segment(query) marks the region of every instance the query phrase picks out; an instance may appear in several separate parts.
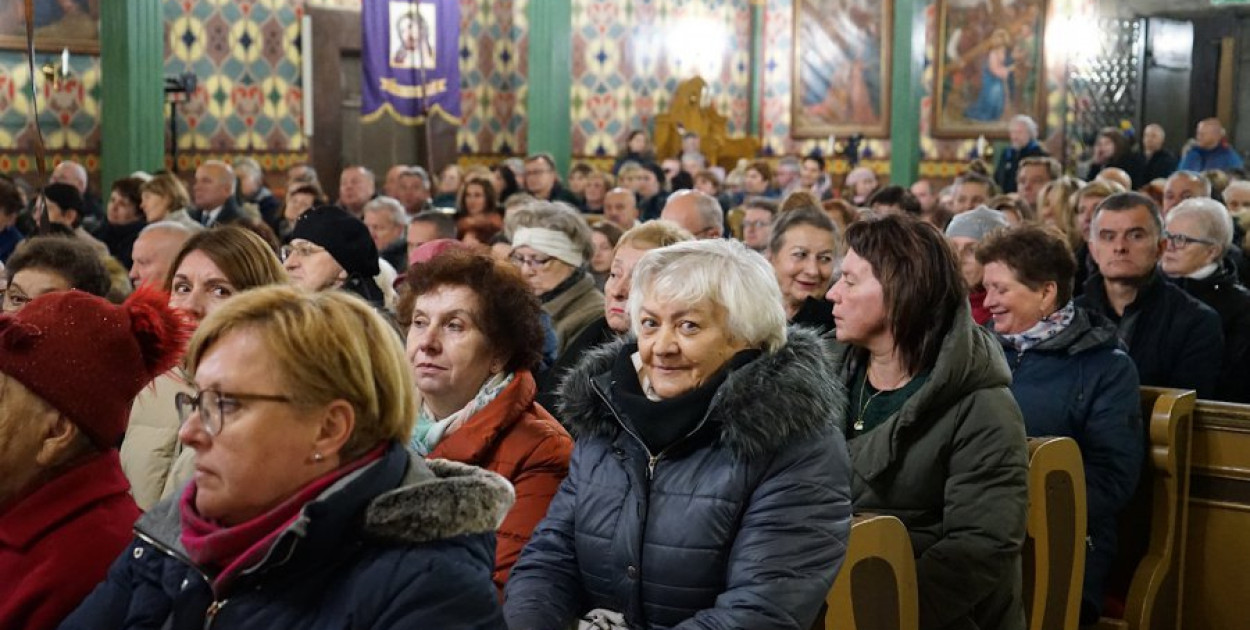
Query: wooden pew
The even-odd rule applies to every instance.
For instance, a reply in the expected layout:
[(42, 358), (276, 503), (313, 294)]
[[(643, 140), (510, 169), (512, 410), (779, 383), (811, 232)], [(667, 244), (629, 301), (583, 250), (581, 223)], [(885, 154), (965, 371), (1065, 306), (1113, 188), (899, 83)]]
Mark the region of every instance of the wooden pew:
[(1187, 629), (1242, 628), (1247, 626), (1245, 609), (1241, 608), (1248, 593), (1245, 574), (1247, 562), (1250, 558), (1250, 476), (1250, 405), (1199, 400), (1195, 406), (1190, 481), (1190, 494), (1184, 572), (1184, 607), (1182, 611), (1182, 626)]
[(1107, 609), (1096, 627), (1102, 630), (1175, 630), (1181, 627), (1184, 558), (1188, 516), (1191, 436), (1196, 399), (1194, 391), (1142, 387), (1143, 418), (1148, 432), (1148, 449), (1145, 467), (1135, 495), (1121, 516), (1118, 534), (1118, 555), (1108, 580), (1109, 598), (1125, 602), (1122, 617), (1112, 617)]
[(813, 625), (813, 630), (915, 630), (919, 623), (917, 582), (914, 556), (908, 533), (900, 520), (892, 516), (864, 514), (854, 518), (844, 564), (826, 600), (826, 613)]
[(1026, 540), (1023, 555), (1023, 594), (1028, 630), (1075, 630), (1078, 626), (1085, 562), (1087, 515), (1086, 490), (1083, 463), (1078, 445), (1072, 438), (1029, 438), (1029, 502)]

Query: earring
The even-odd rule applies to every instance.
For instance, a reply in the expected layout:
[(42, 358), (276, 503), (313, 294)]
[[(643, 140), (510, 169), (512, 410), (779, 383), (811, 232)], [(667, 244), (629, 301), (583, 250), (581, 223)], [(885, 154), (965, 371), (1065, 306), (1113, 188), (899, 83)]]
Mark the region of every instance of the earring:
[(323, 456), (320, 452), (316, 452), (313, 454), (313, 458), (314, 462), (319, 462), (323, 461), (324, 457)]

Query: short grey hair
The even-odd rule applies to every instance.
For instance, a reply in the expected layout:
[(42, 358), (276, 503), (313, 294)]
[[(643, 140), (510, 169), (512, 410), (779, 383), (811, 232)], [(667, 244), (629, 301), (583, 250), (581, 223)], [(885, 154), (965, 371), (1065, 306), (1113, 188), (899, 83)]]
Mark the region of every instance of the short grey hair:
[(638, 335), (644, 299), (651, 298), (691, 305), (707, 301), (725, 309), (729, 332), (734, 338), (745, 342), (751, 347), (774, 353), (785, 344), (787, 320), (774, 270), (764, 257), (737, 241), (726, 239), (709, 239), (679, 243), (649, 251), (639, 261), (633, 272), (628, 305), (633, 333)]
[(141, 231), (140, 234), (152, 232), (159, 232), (183, 234), (188, 237), (204, 230), (204, 227), (183, 222), (166, 219), (146, 225)]
[(1225, 206), (1220, 202), (1210, 198), (1191, 198), (1183, 201), (1171, 209), (1166, 218), (1166, 222), (1169, 226), (1175, 219), (1186, 216), (1190, 216), (1194, 218), (1201, 233), (1197, 237), (1211, 240), (1221, 247), (1221, 254), (1232, 246), (1234, 236), (1232, 219)]
[(1021, 114), (1015, 116), (1010, 120), (1009, 124), (1014, 123), (1019, 123), (1025, 126), (1029, 132), (1030, 138), (1036, 139), (1038, 137), (1039, 131), (1038, 125), (1034, 119), (1026, 115)]
[(250, 181), (260, 182), (263, 178), (263, 170), (257, 161), (249, 157), (239, 157), (234, 160), (232, 165), (236, 172), (242, 171)]
[(404, 168), (400, 173), (399, 178), (415, 176), (421, 178), (424, 184), (427, 189), (431, 187), (431, 178), (428, 172), (421, 166), (414, 165)]
[(1203, 187), (1205, 197), (1210, 197), (1212, 193), (1212, 185), (1210, 180), (1199, 173), (1187, 170), (1178, 170), (1167, 178), (1167, 182), (1180, 178), (1186, 178), (1193, 182), (1199, 182)]
[(505, 221), (505, 234), (510, 242), (516, 230), (525, 227), (550, 229), (564, 233), (581, 252), (587, 264), (593, 258), (594, 248), (591, 229), (579, 211), (567, 203), (536, 200), (522, 206), (510, 214)]
[(715, 228), (718, 235), (724, 235), (724, 224), (725, 216), (720, 204), (715, 198), (700, 191), (692, 189), (683, 189), (674, 192), (669, 196), (668, 201), (685, 196), (693, 196), (703, 229)]
[(408, 216), (404, 207), (397, 199), (383, 195), (375, 198), (367, 202), (363, 207), (363, 213), (376, 212), (389, 214), (394, 225), (403, 226), (408, 224)]
[(1245, 189), (1250, 190), (1250, 181), (1246, 180), (1233, 180), (1225, 187), (1224, 192), (1225, 197), (1229, 192), (1240, 189)]

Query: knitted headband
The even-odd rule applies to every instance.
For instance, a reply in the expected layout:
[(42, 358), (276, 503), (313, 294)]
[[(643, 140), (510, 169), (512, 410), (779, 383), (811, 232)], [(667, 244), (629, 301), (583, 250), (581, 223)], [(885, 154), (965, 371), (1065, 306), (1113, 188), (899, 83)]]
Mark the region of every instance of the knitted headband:
[(581, 266), (584, 261), (582, 250), (574, 244), (570, 238), (563, 232), (546, 228), (523, 227), (517, 230), (514, 235), (512, 241), (512, 247), (528, 246), (542, 253), (558, 259), (576, 268)]

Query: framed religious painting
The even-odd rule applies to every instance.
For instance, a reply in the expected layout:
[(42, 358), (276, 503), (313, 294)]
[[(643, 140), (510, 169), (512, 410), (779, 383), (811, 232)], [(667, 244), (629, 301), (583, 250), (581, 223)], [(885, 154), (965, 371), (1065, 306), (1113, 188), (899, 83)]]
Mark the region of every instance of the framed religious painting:
[(794, 7), (791, 113), (793, 137), (804, 138), (857, 134), (872, 137), (886, 137), (889, 131), (892, 18), (892, 3), (875, 0), (795, 0)]
[[(66, 49), (76, 53), (99, 53), (99, 2), (104, 0), (33, 0), (35, 49), (39, 51), (58, 52)], [(0, 0), (0, 48), (25, 50), (27, 46), (26, 39), (25, 0)]]
[(1043, 43), (1046, 9), (1045, 0), (938, 0), (938, 40), (934, 80), (932, 132), (933, 137), (1008, 137), (1008, 121), (1016, 115), (1028, 115), (1041, 124), (1045, 119), (1046, 83)]

